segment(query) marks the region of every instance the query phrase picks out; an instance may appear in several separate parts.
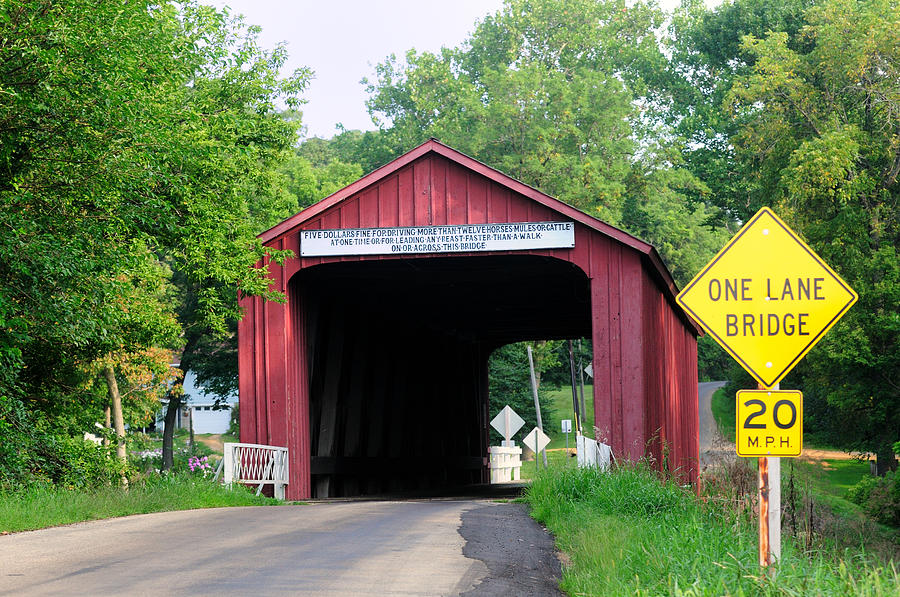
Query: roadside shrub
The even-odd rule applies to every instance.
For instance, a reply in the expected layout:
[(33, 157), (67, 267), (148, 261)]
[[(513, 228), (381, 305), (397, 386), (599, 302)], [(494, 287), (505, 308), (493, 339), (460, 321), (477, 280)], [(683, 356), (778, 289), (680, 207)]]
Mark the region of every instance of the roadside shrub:
[(848, 499), (861, 506), (867, 515), (876, 521), (889, 526), (900, 527), (900, 475), (890, 470), (884, 477), (866, 477), (848, 490)]
[(85, 488), (112, 483), (122, 474), (122, 468), (115, 458), (110, 458), (110, 448), (98, 446), (79, 437), (72, 437), (51, 428), (47, 421), (37, 413), (28, 411), (20, 400), (3, 395), (0, 399), (0, 490), (13, 491), (56, 484), (65, 488)]
[(234, 404), (231, 409), (229, 425), (227, 434), (232, 436), (236, 438), (240, 438), (240, 423), (239, 404)]

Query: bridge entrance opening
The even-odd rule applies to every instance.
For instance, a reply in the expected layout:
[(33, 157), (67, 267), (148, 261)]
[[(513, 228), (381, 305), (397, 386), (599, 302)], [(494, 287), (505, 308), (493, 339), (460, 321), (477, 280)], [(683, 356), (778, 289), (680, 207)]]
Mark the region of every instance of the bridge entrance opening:
[(590, 287), (586, 275), (571, 263), (543, 256), (502, 255), (337, 263), (317, 266), (301, 272), (290, 283), (290, 293), (304, 308), (310, 387), (309, 427), (313, 497), (324, 497), (454, 488), (488, 481), (485, 464), (489, 439), (488, 357), (495, 348), (517, 340), (580, 337), (590, 334)]

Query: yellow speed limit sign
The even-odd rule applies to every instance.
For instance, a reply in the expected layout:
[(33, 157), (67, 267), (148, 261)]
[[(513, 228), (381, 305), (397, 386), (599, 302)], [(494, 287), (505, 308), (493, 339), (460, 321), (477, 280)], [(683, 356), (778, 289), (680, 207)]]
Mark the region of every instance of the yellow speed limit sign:
[(772, 456), (795, 457), (801, 455), (803, 434), (802, 419), (802, 392), (794, 390), (738, 390), (737, 395), (736, 420), (736, 448), (738, 456), (747, 457), (767, 457)]

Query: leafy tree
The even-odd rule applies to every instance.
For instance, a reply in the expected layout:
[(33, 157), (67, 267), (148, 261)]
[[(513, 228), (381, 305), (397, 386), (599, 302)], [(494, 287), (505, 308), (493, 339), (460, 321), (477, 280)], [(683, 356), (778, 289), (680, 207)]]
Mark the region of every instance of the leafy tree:
[(308, 160), (314, 168), (324, 167), (335, 160), (349, 164), (358, 164), (364, 173), (370, 172), (391, 161), (410, 147), (396, 147), (382, 131), (369, 131), (349, 130), (340, 128), (340, 132), (329, 140), (315, 137), (304, 140), (298, 148), (298, 154)]
[(741, 44), (745, 35), (763, 37), (769, 30), (786, 32), (788, 46), (797, 49), (807, 43), (799, 33), (805, 22), (805, 9), (812, 5), (812, 0), (733, 0), (710, 10), (700, 0), (687, 0), (673, 14), (664, 43), (670, 55), (668, 70), (660, 79), (662, 88), (668, 90), (670, 102), (664, 116), (681, 143), (684, 166), (708, 187), (707, 193), (686, 192), (691, 202), (704, 202), (720, 208), (712, 212), (717, 223), (729, 226), (734, 233), (741, 223), (769, 200), (765, 188), (757, 183), (752, 165), (736, 157), (732, 138), (740, 129), (743, 120), (727, 113), (722, 107), (735, 79), (750, 72), (757, 58)]
[(900, 278), (900, 211), (898, 207), (900, 163), (900, 11), (893, 0), (826, 0), (806, 12), (807, 25), (800, 30), (803, 43), (792, 45), (787, 32), (769, 32), (764, 38), (745, 36), (742, 48), (755, 59), (751, 71), (737, 78), (727, 97), (727, 106), (741, 126), (734, 138), (737, 156), (755, 175), (753, 181), (826, 262), (832, 265), (860, 295), (860, 301), (808, 356), (807, 388), (824, 396), (829, 407), (840, 414), (841, 428), (832, 439), (847, 448), (877, 453), (879, 472), (894, 463), (891, 445), (897, 440), (900, 427)]
[[(222, 12), (193, 3), (109, 2), (25, 0), (0, 6), (0, 229), (0, 370), (0, 394), (46, 414), (86, 393), (76, 389), (97, 359), (186, 343), (189, 354), (199, 337), (227, 333), (228, 322), (240, 316), (234, 291), (278, 298), (269, 291), (266, 269), (252, 266), (271, 253), (258, 242), (247, 198), (275, 195), (280, 180), (275, 169), (295, 142), (298, 123), (279, 117), (275, 110), (278, 97), (294, 107), (309, 77), (303, 70), (284, 80), (277, 75), (285, 57), (283, 47), (267, 53), (258, 46), (256, 30)], [(146, 292), (174, 274), (177, 289)]]
[(362, 168), (358, 164), (344, 162), (337, 158), (332, 159), (321, 165), (315, 166), (305, 158), (300, 155), (295, 155), (282, 166), (280, 171), (284, 174), (287, 180), (285, 185), (288, 192), (294, 197), (297, 208), (284, 215), (281, 219), (315, 203), (360, 178), (363, 173)]

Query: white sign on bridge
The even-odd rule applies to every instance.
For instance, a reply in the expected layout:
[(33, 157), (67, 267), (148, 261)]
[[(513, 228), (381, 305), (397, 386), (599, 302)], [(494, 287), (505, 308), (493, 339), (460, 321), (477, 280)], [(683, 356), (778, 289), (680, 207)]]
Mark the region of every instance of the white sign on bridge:
[(300, 252), (303, 257), (323, 256), (374, 255), (501, 251), (574, 247), (574, 222), (523, 222), (510, 223), (409, 227), (336, 229), (322, 230), (304, 230), (301, 235)]

